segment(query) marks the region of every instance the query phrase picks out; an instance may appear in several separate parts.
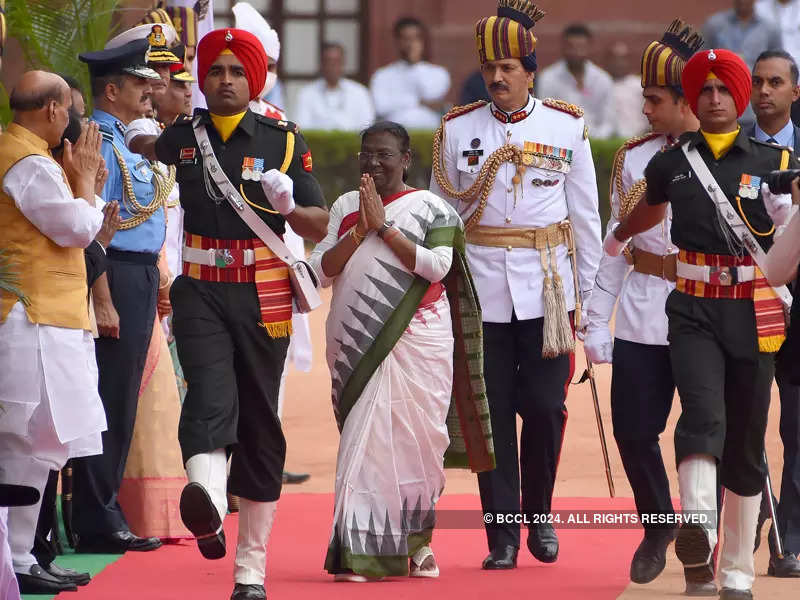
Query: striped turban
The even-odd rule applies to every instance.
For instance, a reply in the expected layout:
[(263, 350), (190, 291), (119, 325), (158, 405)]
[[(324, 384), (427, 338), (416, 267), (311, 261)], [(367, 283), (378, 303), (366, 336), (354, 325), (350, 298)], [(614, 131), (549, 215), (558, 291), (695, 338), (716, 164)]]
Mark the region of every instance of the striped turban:
[(642, 56), (641, 71), (641, 87), (660, 86), (680, 88), (682, 73), (687, 61), (703, 46), (704, 41), (701, 35), (690, 26), (679, 19), (675, 19), (659, 41), (654, 41), (646, 48)]
[(198, 40), (198, 21), (197, 14), (192, 7), (167, 6), (163, 9), (169, 17), (177, 33), (180, 42), (185, 46), (196, 47)]
[(489, 61), (512, 58), (520, 59), (526, 70), (533, 72), (537, 69), (535, 50), (537, 41), (531, 30), (537, 21), (543, 17), (545, 13), (528, 0), (499, 0), (497, 15), (481, 19), (476, 25), (476, 40), (479, 59), (481, 64)]

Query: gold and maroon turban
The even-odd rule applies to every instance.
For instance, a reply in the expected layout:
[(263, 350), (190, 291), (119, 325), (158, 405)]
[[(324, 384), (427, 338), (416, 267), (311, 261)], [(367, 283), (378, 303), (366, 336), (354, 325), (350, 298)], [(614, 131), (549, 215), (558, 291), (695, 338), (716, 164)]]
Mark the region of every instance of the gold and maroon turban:
[(536, 71), (537, 67), (535, 49), (537, 41), (532, 31), (534, 24), (546, 14), (529, 0), (498, 0), (497, 16), (482, 18), (476, 25), (476, 40), (479, 59), (481, 64), (490, 61), (511, 58), (519, 58), (527, 71)]

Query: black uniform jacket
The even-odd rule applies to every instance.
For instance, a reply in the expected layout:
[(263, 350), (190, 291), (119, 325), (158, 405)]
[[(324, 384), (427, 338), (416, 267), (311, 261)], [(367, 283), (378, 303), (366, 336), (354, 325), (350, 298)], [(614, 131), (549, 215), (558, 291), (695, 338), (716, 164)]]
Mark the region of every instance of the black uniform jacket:
[(191, 119), (198, 118), (204, 123), (216, 157), (231, 182), (254, 207), (255, 212), (279, 235), (285, 231), (285, 220), (280, 214), (265, 211), (272, 209), (262, 189), (261, 183), (253, 177), (254, 171), (262, 174), (274, 168), (285, 172), (293, 181), (295, 203), (300, 206), (325, 206), (322, 190), (312, 173), (312, 158), (304, 139), (297, 131), (296, 125), (287, 121), (279, 121), (258, 115), (248, 109), (227, 142), (223, 142), (206, 109), (196, 109), (194, 117), (182, 117), (165, 129), (156, 142), (156, 156), (162, 163), (177, 166), (176, 179), (180, 186), (180, 202), (185, 211), (184, 229), (190, 233), (221, 239), (248, 239), (256, 237), (226, 200), (216, 201), (208, 194), (207, 185), (218, 193), (212, 181), (204, 177), (202, 157), (194, 135)]

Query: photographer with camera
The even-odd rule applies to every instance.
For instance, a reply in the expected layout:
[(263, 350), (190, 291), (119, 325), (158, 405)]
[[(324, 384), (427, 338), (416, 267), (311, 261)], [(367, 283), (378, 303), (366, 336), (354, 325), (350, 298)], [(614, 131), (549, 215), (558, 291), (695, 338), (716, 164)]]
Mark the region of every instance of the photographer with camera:
[[(799, 334), (796, 327), (788, 332), (787, 340), (775, 357), (775, 379), (778, 386), (781, 406), (780, 433), (784, 448), (784, 459), (780, 491), (781, 501), (775, 503), (777, 510), (777, 532), (781, 537), (784, 552), (780, 554), (775, 543), (774, 527), (768, 532), (770, 555), (768, 574), (777, 577), (800, 577), (800, 561), (796, 558), (800, 550), (800, 386), (792, 382), (792, 368), (796, 367), (789, 350), (796, 342)], [(760, 54), (753, 68), (752, 79), (751, 104), (757, 121), (749, 133), (755, 140), (792, 148), (800, 152), (800, 129), (791, 122), (791, 104), (800, 98), (798, 83), (798, 67), (792, 56), (784, 51), (769, 51)], [(766, 210), (779, 232), (788, 221), (791, 214), (790, 186), (796, 175), (791, 171), (779, 171), (769, 175), (762, 187), (762, 195)], [(763, 524), (771, 516), (766, 491), (762, 497), (757, 527), (755, 549), (759, 546)], [(765, 274), (772, 285), (781, 285), (796, 277), (796, 263), (793, 272), (775, 283), (778, 268), (764, 267)], [(797, 296), (796, 285), (793, 292)]]

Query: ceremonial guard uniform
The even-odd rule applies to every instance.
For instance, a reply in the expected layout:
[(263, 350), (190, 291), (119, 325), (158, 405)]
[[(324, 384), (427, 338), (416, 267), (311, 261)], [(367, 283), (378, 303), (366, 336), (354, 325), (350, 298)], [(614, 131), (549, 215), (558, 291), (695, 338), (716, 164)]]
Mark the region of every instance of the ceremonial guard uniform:
[[(126, 124), (110, 113), (96, 109), (90, 118), (99, 124), (103, 137), (101, 150), (109, 175), (101, 196), (105, 202), (119, 201), (122, 224), (107, 249), (107, 278), (113, 304), (119, 316), (119, 338), (101, 337), (96, 342), (100, 394), (105, 407), (109, 428), (103, 435), (104, 454), (74, 461), (74, 529), (79, 538), (79, 552), (115, 552), (127, 549), (151, 549), (159, 546), (158, 539), (140, 540), (132, 535), (117, 498), (133, 433), (141, 379), (155, 315), (159, 273), (156, 265), (165, 235), (165, 186), (154, 176), (148, 159), (129, 151), (124, 144)], [(158, 74), (144, 65), (149, 45), (146, 40), (136, 40), (116, 48), (79, 55), (88, 65), (93, 79), (111, 74), (129, 75), (152, 80), (159, 79)]]
[[(727, 224), (736, 211), (764, 250), (771, 245), (774, 228), (761, 197), (760, 179), (773, 170), (799, 167), (787, 149), (755, 141), (739, 129), (727, 134), (708, 134), (701, 131), (684, 134), (676, 145), (653, 158), (645, 170), (648, 204), (671, 203), (673, 218), (670, 236), (678, 249), (676, 289), (666, 299), (671, 364), (683, 408), (675, 432), (675, 448), (682, 510), (716, 515), (717, 464), (721, 483), (725, 488), (724, 539), (720, 562), (721, 599), (752, 598), (750, 590), (755, 575), (752, 552), (764, 475), (763, 450), (774, 365), (773, 355), (784, 339), (781, 302), (755, 266), (752, 257)], [(685, 65), (682, 82), (687, 100), (703, 126), (703, 115), (698, 113), (698, 99), (709, 78), (721, 80), (741, 115), (747, 104), (752, 79), (744, 62), (730, 50), (714, 50), (697, 52)], [(713, 581), (711, 555), (718, 536), (713, 518), (703, 523), (683, 523), (676, 539), (676, 553), (684, 565), (687, 581)], [(687, 158), (695, 149), (716, 183), (705, 183)], [(717, 185), (727, 198), (729, 207), (719, 209), (709, 195)]]
[[(485, 374), (498, 468), (478, 475), (483, 511), (518, 513), (520, 506), (520, 470), (523, 512), (541, 516), (549, 513), (566, 420), (565, 392), (574, 370), (574, 336), (571, 328), (582, 298), (590, 293), (601, 252), (597, 191), (594, 166), (581, 109), (557, 100), (529, 98), (526, 105), (509, 115), (492, 103), (481, 102), (453, 109), (446, 115), (434, 141), (434, 170), (430, 190), (451, 202), (465, 221), (468, 258), (482, 308)], [(521, 58), (526, 71), (535, 71), (534, 38), (530, 28), (544, 14), (530, 3), (501, 0), (498, 15), (477, 23), (480, 62), (504, 58)], [(516, 550), (519, 546), (519, 525), (487, 525), (490, 559), (484, 562), (484, 568), (508, 568), (516, 563)], [(557, 558), (558, 542), (551, 524), (533, 524), (527, 542), (537, 559), (550, 563)], [(509, 38), (523, 39), (515, 53), (507, 44), (493, 47), (488, 38), (499, 39), (503, 30)], [(516, 414), (523, 418), (520, 456), (517, 451)], [(504, 567), (492, 566), (492, 556), (505, 552)]]
[[(183, 273), (172, 283), (173, 326), (179, 357), (188, 385), (179, 428), (179, 438), (189, 481), (181, 500), (182, 519), (198, 539), (199, 548), (206, 558), (219, 558), (226, 553), (221, 523), (226, 511), (226, 451), (232, 454), (227, 490), (241, 498), (239, 530), (234, 576), (236, 584), (233, 599), (262, 598), (267, 542), (281, 488), (286, 444), (277, 414), (279, 385), (291, 334), (292, 294), (286, 267), (243, 221), (208, 178), (192, 125), (194, 119), (206, 127), (212, 148), (230, 181), (275, 234), (284, 234), (285, 219), (269, 204), (260, 180), (273, 168), (291, 177), (296, 205), (325, 207), (321, 189), (312, 173), (312, 155), (293, 123), (263, 117), (248, 110), (233, 119), (239, 119), (232, 131), (221, 134), (213, 114), (198, 108), (193, 118), (186, 117), (167, 127), (154, 144), (156, 157), (163, 163), (176, 166), (184, 217)], [(257, 39), (246, 32), (232, 29), (210, 32), (198, 45), (198, 69), (201, 88), (212, 62), (223, 52), (233, 52), (245, 66), (252, 98), (261, 89), (266, 73), (266, 57)]]
[[(591, 297), (586, 307), (585, 351), (593, 363), (612, 362), (611, 404), (614, 434), (626, 474), (631, 485), (639, 515), (674, 514), (668, 480), (659, 445), (659, 436), (664, 432), (675, 392), (667, 339), (667, 321), (664, 308), (667, 297), (675, 287), (677, 250), (670, 237), (671, 211), (668, 207), (664, 220), (654, 227), (634, 237), (623, 256), (603, 255)], [(652, 157), (670, 147), (677, 140), (665, 133), (651, 133), (629, 140), (617, 152), (613, 162), (610, 185), (611, 215), (608, 225), (609, 232), (631, 212), (647, 191), (644, 170)], [(682, 94), (680, 78), (684, 64), (703, 44), (702, 37), (681, 21), (675, 20), (661, 40), (652, 42), (642, 56), (641, 85), (663, 87), (672, 93)], [(634, 555), (630, 573), (632, 581), (645, 584), (655, 578), (665, 567), (666, 548), (674, 536), (672, 525), (644, 524), (645, 537)], [(611, 318), (616, 304), (616, 315), (612, 357)]]

